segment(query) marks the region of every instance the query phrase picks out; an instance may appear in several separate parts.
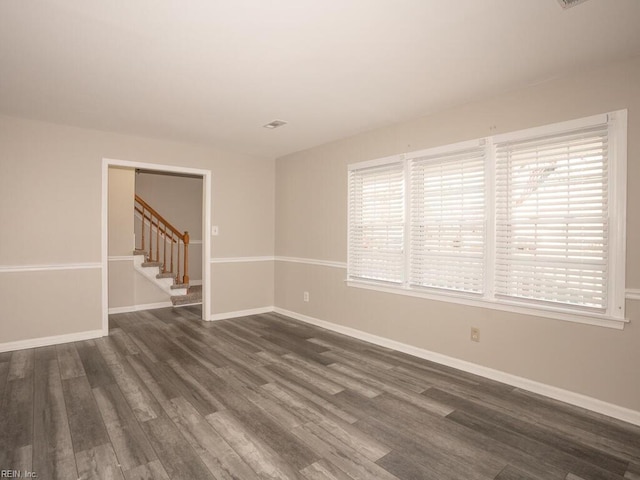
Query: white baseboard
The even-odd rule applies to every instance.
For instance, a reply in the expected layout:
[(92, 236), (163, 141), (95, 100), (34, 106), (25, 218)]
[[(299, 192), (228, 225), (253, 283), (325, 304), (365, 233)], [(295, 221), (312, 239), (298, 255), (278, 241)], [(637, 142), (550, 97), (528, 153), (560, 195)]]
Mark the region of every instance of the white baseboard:
[(174, 305), (169, 301), (165, 302), (160, 302), (156, 303), (135, 305), (120, 307), (113, 307), (108, 309), (108, 313), (111, 314), (127, 313), (139, 311), (143, 310), (147, 310), (161, 308), (171, 307)]
[(640, 426), (640, 412), (606, 402), (584, 395), (483, 366), (382, 337), (349, 327), (344, 326), (280, 308), (274, 307), (274, 312), (314, 325), (352, 337), (438, 363), (500, 382), (577, 406)]
[(189, 283), (190, 286), (201, 286), (203, 284), (202, 280), (190, 280)]
[(268, 313), (274, 312), (275, 308), (272, 306), (267, 307), (263, 307), (252, 309), (237, 311), (228, 312), (213, 314), (209, 317), (208, 321), (216, 321), (247, 316)]
[(177, 305), (173, 305), (174, 308), (178, 308), (191, 306), (202, 305), (202, 302), (194, 302), (196, 303), (181, 304)]
[[(208, 320), (214, 321), (273, 312), (374, 344), (389, 348), (418, 357), (507, 384), (612, 417), (640, 426), (640, 412), (606, 402), (587, 396), (490, 368), (375, 335), (362, 331), (280, 308), (271, 306), (252, 309), (214, 314)], [(98, 338), (107, 334), (102, 330), (94, 330), (61, 335), (0, 343), (0, 353)], [(170, 301), (161, 303), (111, 308), (108, 313), (121, 313), (172, 306)]]
[(89, 331), (79, 332), (68, 334), (45, 337), (9, 342), (0, 344), (0, 352), (12, 351), (47, 346), (98, 338), (107, 335), (102, 329)]

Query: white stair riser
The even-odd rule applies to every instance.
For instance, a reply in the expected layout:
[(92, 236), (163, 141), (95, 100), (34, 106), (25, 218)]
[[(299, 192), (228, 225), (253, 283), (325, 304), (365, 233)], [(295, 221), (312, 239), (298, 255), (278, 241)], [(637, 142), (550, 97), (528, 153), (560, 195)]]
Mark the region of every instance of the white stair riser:
[(187, 295), (187, 288), (172, 289), (171, 287), (174, 283), (173, 278), (157, 278), (157, 276), (160, 272), (160, 268), (156, 266), (150, 267), (143, 267), (142, 265), (145, 261), (144, 255), (134, 255), (134, 268), (140, 273), (158, 286), (170, 296)]
[(158, 282), (169, 287), (171, 287), (174, 283), (174, 282), (173, 278), (157, 278), (156, 276), (156, 282)]

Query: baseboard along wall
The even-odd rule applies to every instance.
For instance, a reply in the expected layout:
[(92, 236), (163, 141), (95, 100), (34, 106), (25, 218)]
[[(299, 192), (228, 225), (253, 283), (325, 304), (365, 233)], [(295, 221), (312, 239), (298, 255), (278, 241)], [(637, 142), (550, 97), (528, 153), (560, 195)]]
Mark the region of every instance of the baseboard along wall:
[(4, 352), (20, 350), (32, 348), (48, 346), (73, 342), (99, 338), (108, 334), (102, 330), (93, 330), (91, 331), (77, 332), (73, 333), (53, 336), (36, 338), (3, 343), (0, 343), (0, 353)]
[(512, 386), (602, 414), (636, 425), (640, 426), (640, 412), (613, 404), (584, 395), (504, 372), (410, 345), (349, 327), (344, 326), (280, 308), (274, 307), (273, 311), (279, 314), (377, 345), (388, 348), (414, 356), (507, 384)]
[[(640, 412), (577, 393), (462, 360), (348, 327), (277, 307), (271, 306), (245, 310), (213, 314), (209, 318), (210, 322), (273, 312), (313, 325), (374, 344), (388, 348), (497, 381), (538, 394), (640, 426)], [(98, 338), (108, 334), (101, 329), (83, 332), (2, 343), (0, 343), (0, 353)], [(172, 306), (170, 302), (163, 303), (111, 308), (108, 313), (121, 313)]]
[(170, 307), (174, 306), (171, 301), (167, 301), (165, 302), (160, 302), (148, 304), (132, 305), (128, 306), (116, 307), (112, 307), (108, 309), (108, 313), (111, 314), (127, 313), (139, 311)]

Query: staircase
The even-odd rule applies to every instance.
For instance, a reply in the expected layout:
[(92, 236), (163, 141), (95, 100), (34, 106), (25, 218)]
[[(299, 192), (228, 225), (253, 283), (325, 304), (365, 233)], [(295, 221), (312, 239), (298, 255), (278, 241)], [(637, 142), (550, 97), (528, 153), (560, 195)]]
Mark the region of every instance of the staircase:
[(134, 212), (139, 214), (141, 219), (141, 234), (140, 243), (134, 252), (134, 268), (146, 278), (168, 294), (174, 306), (201, 303), (202, 299), (201, 288), (189, 287), (188, 262), (189, 233), (179, 231), (138, 195), (135, 195)]

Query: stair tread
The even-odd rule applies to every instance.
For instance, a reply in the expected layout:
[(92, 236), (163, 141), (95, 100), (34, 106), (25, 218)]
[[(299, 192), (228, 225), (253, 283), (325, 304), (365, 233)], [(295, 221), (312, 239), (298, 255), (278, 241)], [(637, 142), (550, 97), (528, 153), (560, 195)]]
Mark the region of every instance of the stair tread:
[(188, 283), (185, 283), (181, 284), (175, 284), (170, 286), (171, 289), (176, 289), (189, 288), (189, 284)]
[(183, 295), (179, 295), (171, 296), (171, 300), (174, 306), (196, 303), (202, 303), (202, 286), (194, 286), (189, 289), (187, 294)]
[(143, 262), (142, 265), (144, 267), (161, 267), (163, 263), (159, 262)]
[(187, 294), (185, 295), (175, 296), (171, 296), (171, 301), (173, 305), (180, 305), (196, 303), (202, 303), (202, 294)]

